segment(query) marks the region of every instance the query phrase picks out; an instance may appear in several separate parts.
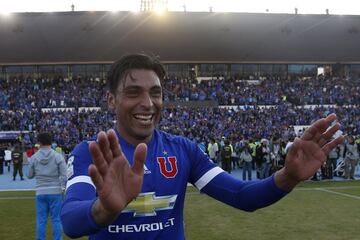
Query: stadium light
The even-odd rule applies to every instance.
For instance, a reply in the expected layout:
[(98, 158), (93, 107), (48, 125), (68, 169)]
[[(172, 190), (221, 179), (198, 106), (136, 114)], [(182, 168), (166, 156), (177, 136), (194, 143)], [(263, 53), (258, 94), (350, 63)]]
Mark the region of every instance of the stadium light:
[(163, 15), (164, 14), (166, 10), (165, 6), (164, 6), (160, 4), (156, 4), (156, 6), (154, 8), (154, 12), (159, 15)]
[(133, 9), (129, 11), (133, 13), (136, 14), (137, 14), (141, 11), (138, 9)]
[[(238, 0), (199, 0), (195, 1), (191, 0), (139, 0), (125, 1), (113, 0), (91, 1), (78, 0), (60, 1), (38, 0), (27, 1), (21, 0), (9, 0), (3, 1), (0, 7), (0, 15), (9, 15), (9, 12), (42, 12), (75, 11), (111, 11), (115, 10), (136, 12), (141, 11), (155, 11), (161, 14), (167, 11), (200, 12), (209, 12), (211, 7), (214, 12), (238, 12), (261, 13), (280, 13), (311, 14), (328, 14), (324, 8), (331, 9), (331, 14), (342, 15), (360, 15), (360, 8), (356, 7), (359, 0), (353, 0), (331, 1), (327, 0), (305, 1), (273, 0), (256, 0), (243, 2)], [(144, 9), (138, 6), (140, 2), (146, 3)], [(156, 7), (156, 3), (163, 6)], [(294, 11), (296, 7), (298, 10)]]
[(7, 3), (3, 4), (2, 4), (0, 8), (0, 15), (4, 16), (6, 17), (10, 15), (12, 11), (11, 9), (11, 5)]
[(11, 14), (11, 12), (7, 11), (0, 10), (0, 15), (5, 17), (9, 17)]
[(165, 13), (165, 9), (160, 8), (158, 9), (154, 9), (154, 12), (159, 15), (163, 15)]

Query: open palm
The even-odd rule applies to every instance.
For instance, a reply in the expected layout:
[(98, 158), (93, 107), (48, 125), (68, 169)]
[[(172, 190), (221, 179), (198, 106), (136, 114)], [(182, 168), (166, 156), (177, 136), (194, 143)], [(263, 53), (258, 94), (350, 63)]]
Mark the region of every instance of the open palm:
[(318, 120), (306, 130), (301, 138), (296, 138), (286, 158), (285, 167), (286, 174), (296, 181), (301, 181), (306, 180), (315, 174), (316, 172), (326, 160), (329, 152), (339, 144), (343, 142), (344, 137), (340, 136), (332, 140), (333, 136), (340, 129), (340, 125), (338, 122), (329, 128), (332, 122), (336, 120), (336, 114), (331, 114), (325, 118)]
[(107, 132), (99, 132), (97, 142), (92, 142), (89, 147), (93, 160), (94, 164), (89, 166), (89, 174), (96, 187), (96, 189), (100, 203), (105, 210), (111, 213), (119, 214), (127, 205), (130, 201), (137, 197), (141, 189), (143, 178), (143, 167), (147, 152), (146, 144), (140, 144), (136, 147), (134, 155), (134, 163), (131, 167), (122, 152), (116, 134), (112, 129)]

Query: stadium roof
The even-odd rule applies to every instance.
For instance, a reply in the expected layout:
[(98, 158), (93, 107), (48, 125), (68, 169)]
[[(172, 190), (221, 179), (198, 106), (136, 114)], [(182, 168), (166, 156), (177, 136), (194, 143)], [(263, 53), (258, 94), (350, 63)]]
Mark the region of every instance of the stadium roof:
[(159, 55), (163, 62), (232, 62), (315, 63), (360, 63), (360, 16), (283, 14), (225, 13), (167, 12), (162, 15), (144, 12), (137, 13), (129, 12), (59, 12), (57, 13), (15, 13), (8, 16), (0, 16), (0, 64), (63, 63), (88, 63), (92, 62), (103, 63), (111, 62), (126, 53), (138, 52)]

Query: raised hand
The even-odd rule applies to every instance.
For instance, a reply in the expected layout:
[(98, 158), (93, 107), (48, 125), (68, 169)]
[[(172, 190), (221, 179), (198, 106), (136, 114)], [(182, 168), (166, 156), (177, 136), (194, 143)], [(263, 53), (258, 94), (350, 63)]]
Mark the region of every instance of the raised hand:
[(92, 213), (95, 220), (99, 225), (106, 225), (115, 219), (127, 205), (131, 201), (136, 198), (141, 190), (144, 169), (143, 166), (146, 158), (147, 150), (146, 144), (142, 143), (137, 146), (134, 153), (134, 157), (133, 166), (130, 166), (121, 149), (116, 134), (112, 129), (107, 132), (100, 132), (97, 137), (97, 142), (90, 143), (89, 148), (94, 164), (89, 165), (89, 174), (96, 187), (98, 199), (94, 204), (92, 209)]
[(329, 128), (332, 122), (337, 118), (335, 114), (331, 114), (325, 118), (319, 120), (314, 123), (306, 130), (301, 138), (296, 138), (286, 158), (284, 168), (279, 171), (276, 181), (277, 185), (285, 190), (289, 190), (299, 182), (308, 179), (315, 174), (315, 173), (327, 159), (327, 156), (332, 149), (343, 142), (345, 136), (340, 136), (335, 139), (332, 139), (334, 134), (339, 130), (341, 124), (337, 123)]

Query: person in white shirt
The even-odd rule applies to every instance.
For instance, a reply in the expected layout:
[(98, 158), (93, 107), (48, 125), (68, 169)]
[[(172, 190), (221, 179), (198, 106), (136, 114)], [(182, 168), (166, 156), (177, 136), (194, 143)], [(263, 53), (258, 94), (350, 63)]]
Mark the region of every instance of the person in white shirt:
[(243, 168), (243, 172), (242, 177), (243, 175), (243, 180), (246, 180), (246, 175), (248, 176), (248, 180), (252, 180), (251, 169), (252, 171), (252, 156), (250, 153), (251, 150), (248, 144), (246, 143), (244, 146), (243, 150), (240, 155), (240, 159), (242, 163)]
[(214, 138), (211, 138), (210, 141), (209, 145), (208, 143), (208, 148), (207, 148), (209, 156), (212, 161), (216, 163), (217, 162), (217, 158), (218, 152), (219, 151), (218, 144), (216, 143)]
[(5, 166), (7, 166), (8, 170), (9, 173), (10, 171), (10, 167), (12, 159), (12, 150), (11, 152), (10, 148), (9, 148), (5, 150), (5, 156), (4, 158), (5, 162)]

